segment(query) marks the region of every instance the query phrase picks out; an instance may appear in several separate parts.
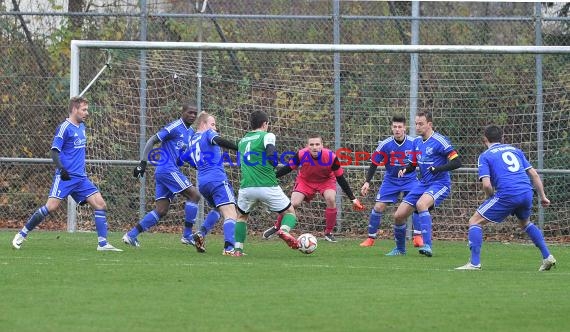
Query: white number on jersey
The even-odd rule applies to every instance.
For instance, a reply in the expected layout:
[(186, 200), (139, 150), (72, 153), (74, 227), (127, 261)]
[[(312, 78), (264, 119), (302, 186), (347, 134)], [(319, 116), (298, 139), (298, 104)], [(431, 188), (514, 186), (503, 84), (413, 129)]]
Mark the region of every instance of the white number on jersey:
[(199, 142), (195, 144), (195, 148), (190, 155), (190, 156), (193, 160), (195, 165), (198, 165), (198, 163), (201, 157), (200, 152), (201, 154), (200, 146)]
[(513, 152), (507, 151), (502, 154), (502, 158), (504, 162), (509, 166), (507, 167), (510, 172), (515, 172), (519, 170), (520, 168), (520, 164), (517, 158)]
[(251, 154), (249, 154), (251, 147), (251, 142), (248, 142), (245, 149), (245, 153), (243, 154), (247, 154), (247, 160), (250, 161), (251, 159)]

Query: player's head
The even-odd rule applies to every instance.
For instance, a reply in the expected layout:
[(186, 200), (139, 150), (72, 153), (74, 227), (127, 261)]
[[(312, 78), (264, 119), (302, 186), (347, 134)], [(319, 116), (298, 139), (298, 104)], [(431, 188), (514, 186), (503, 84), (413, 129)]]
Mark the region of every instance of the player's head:
[(205, 131), (209, 129), (213, 129), (215, 131), (217, 130), (216, 125), (215, 118), (211, 115), (208, 113), (204, 111), (203, 111), (198, 114), (197, 120), (198, 130), (202, 132)]
[(181, 117), (186, 126), (190, 126), (195, 120), (197, 116), (197, 110), (196, 106), (187, 103), (187, 104), (182, 105), (181, 109), (182, 113)]
[(81, 96), (75, 96), (70, 99), (69, 106), (69, 119), (75, 123), (79, 123), (84, 122), (88, 115), (88, 100)]
[(424, 139), (428, 137), (432, 134), (433, 130), (432, 116), (431, 112), (427, 111), (421, 111), (416, 114), (415, 120), (416, 132), (416, 133), (424, 138)]
[(396, 140), (401, 141), (404, 139), (406, 132), (406, 121), (404, 116), (400, 114), (395, 114), (397, 115), (393, 115), (391, 127), (393, 135)]
[(494, 143), (498, 143), (502, 142), (503, 133), (502, 129), (498, 126), (493, 124), (489, 125), (487, 125), (484, 130), (484, 137), (487, 142), (491, 144)]
[(307, 147), (309, 150), (312, 156), (316, 158), (322, 150), (323, 146), (322, 142), (322, 138), (319, 134), (313, 133), (308, 136), (307, 143)]
[(250, 129), (255, 130), (261, 129), (263, 130), (267, 130), (269, 123), (269, 119), (268, 114), (261, 110), (257, 110), (253, 112), (252, 112), (250, 116)]

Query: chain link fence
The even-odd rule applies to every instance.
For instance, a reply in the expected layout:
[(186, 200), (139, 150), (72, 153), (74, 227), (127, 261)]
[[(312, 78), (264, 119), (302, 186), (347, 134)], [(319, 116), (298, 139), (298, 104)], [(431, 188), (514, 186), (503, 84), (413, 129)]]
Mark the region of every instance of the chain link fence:
[[(379, 44), (407, 45), (412, 43), (412, 22), (419, 22), (419, 44), (482, 45), (569, 45), (568, 28), (564, 4), (547, 7), (529, 3), (420, 3), (420, 15), (413, 16), (410, 2), (299, 1), (253, 1), (147, 1), (144, 11), (137, 4), (142, 1), (94, 1), (70, 13), (67, 8), (58, 8), (37, 1), (17, 9), (0, 0), (0, 223), (0, 227), (19, 229), (36, 208), (45, 203), (53, 172), (49, 150), (56, 126), (66, 118), (69, 93), (69, 44), (72, 39), (229, 42)], [(424, 107), (435, 110), (437, 123), (458, 146), (467, 167), (476, 167), (476, 155), (483, 149), (475, 141), (486, 120), (497, 116), (507, 128), (508, 139), (525, 150), (535, 167), (538, 158), (535, 95), (516, 96), (519, 89), (534, 90), (534, 56), (508, 58), (513, 67), (496, 65), (489, 74), (478, 70), (487, 61), (483, 56), (470, 63), (458, 55), (422, 57), (420, 97)], [(208, 63), (207, 86), (203, 93), (203, 109), (225, 115), (217, 121), (226, 127), (241, 128), (239, 111), (246, 113), (256, 104), (266, 109), (283, 124), (278, 133), (290, 147), (303, 145), (287, 128), (303, 109), (318, 110), (301, 128), (309, 131), (311, 124), (331, 121), (332, 92), (323, 88), (308, 94), (321, 96), (315, 105), (313, 97), (299, 101), (293, 90), (249, 84), (250, 104), (216, 87), (218, 74), (226, 77), (235, 71), (248, 72), (254, 82), (278, 82), (287, 70), (313, 70), (320, 59), (303, 54), (290, 58), (290, 67), (280, 63), (281, 72), (274, 70), (269, 61), (226, 53)], [(343, 59), (341, 68), (342, 108), (343, 119), (361, 115), (360, 108), (374, 111), (368, 122), (343, 123), (342, 132), (356, 132), (359, 136), (339, 143), (356, 151), (372, 151), (377, 140), (390, 134), (386, 129), (391, 112), (397, 110), (407, 115), (409, 92), (409, 57), (383, 56), (356, 56)], [(569, 56), (545, 57), (545, 103), (550, 111), (544, 141), (548, 153), (546, 169), (565, 171), (570, 163), (568, 94)], [(121, 231), (133, 226), (139, 218), (139, 182), (130, 178), (131, 165), (110, 166), (94, 163), (87, 167), (92, 179), (100, 188), (109, 206), (111, 230)], [(440, 238), (465, 238), (467, 220), (481, 199), (474, 174), (454, 174), (458, 195), (435, 216), (434, 235)], [(555, 217), (546, 218), (544, 228), (550, 240), (569, 241), (570, 175), (562, 172), (545, 176), (546, 192), (555, 198)], [(177, 117), (176, 105), (196, 90), (195, 79), (177, 83), (176, 98), (170, 92), (156, 88), (152, 103), (166, 121)], [(93, 88), (92, 117), (86, 125), (94, 128), (101, 120), (98, 110), (127, 102), (120, 90), (112, 99), (100, 99), (97, 89), (115, 79), (121, 57), (117, 56), (110, 69)], [(346, 212), (342, 216), (344, 234), (366, 234), (367, 215)], [(301, 210), (300, 226), (311, 231), (319, 231), (321, 217), (309, 213), (321, 210), (322, 200), (309, 209)], [(182, 228), (183, 208), (179, 201), (157, 230)], [(67, 212), (64, 207), (41, 224), (41, 228), (64, 229)], [(104, 55), (94, 55), (87, 66), (93, 73), (82, 76), (80, 86), (84, 87), (105, 62)], [(95, 138), (90, 138), (89, 158), (95, 159), (103, 153), (95, 148), (111, 131), (103, 126)], [(348, 179), (354, 191), (359, 191), (366, 168), (349, 169)], [(265, 228), (274, 217), (262, 211), (255, 218), (253, 232)], [(497, 239), (510, 239), (514, 225), (510, 223), (492, 233)], [(81, 229), (92, 229), (90, 210), (80, 208)], [(145, 210), (152, 208), (153, 186), (148, 173)], [(330, 123), (324, 136), (330, 147), (334, 145), (334, 129)], [(490, 89), (494, 82), (484, 77), (499, 77), (505, 90)], [(120, 159), (138, 160), (138, 150), (134, 148)], [(305, 91), (330, 84), (329, 80), (310, 86), (303, 80)], [(149, 135), (165, 124), (157, 120), (148, 129)], [(482, 83), (460, 84), (477, 74)], [(138, 113), (137, 103), (129, 102), (130, 111)], [(377, 174), (372, 189), (377, 188), (382, 176)], [(389, 216), (382, 228), (389, 232)], [(506, 93), (516, 97), (500, 100)], [(471, 109), (486, 110), (478, 115)], [(370, 207), (374, 200), (370, 198), (365, 201)], [(510, 103), (513, 113), (506, 112)], [(231, 79), (229, 85), (240, 80)]]

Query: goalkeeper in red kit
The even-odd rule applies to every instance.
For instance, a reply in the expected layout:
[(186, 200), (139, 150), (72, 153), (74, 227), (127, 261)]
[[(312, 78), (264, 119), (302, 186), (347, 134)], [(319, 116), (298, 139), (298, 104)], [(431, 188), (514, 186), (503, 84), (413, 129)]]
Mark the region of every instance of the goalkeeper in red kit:
[[(279, 178), (289, 173), (293, 170), (297, 170), (297, 175), (294, 188), (291, 197), (291, 204), (296, 208), (304, 201), (310, 202), (318, 192), (324, 197), (326, 202), (325, 217), (326, 224), (324, 234), (324, 239), (330, 242), (336, 242), (333, 232), (336, 222), (337, 217), (336, 196), (336, 184), (338, 183), (344, 192), (352, 201), (354, 210), (361, 211), (366, 209), (354, 195), (348, 183), (343, 175), (344, 172), (337, 157), (333, 151), (323, 147), (322, 138), (318, 135), (313, 135), (308, 138), (306, 147), (300, 150), (289, 160), (288, 164), (280, 168), (276, 172), (276, 176)], [(268, 239), (279, 230), (281, 222), (281, 216), (279, 216), (274, 226), (264, 231), (263, 238)]]

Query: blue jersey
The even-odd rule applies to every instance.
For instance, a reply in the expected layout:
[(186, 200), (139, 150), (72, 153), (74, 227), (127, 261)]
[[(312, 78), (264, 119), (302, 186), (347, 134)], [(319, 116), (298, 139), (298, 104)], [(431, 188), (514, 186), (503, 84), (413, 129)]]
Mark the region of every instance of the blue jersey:
[(407, 182), (416, 177), (415, 173), (406, 173), (403, 178), (398, 178), (398, 171), (412, 161), (413, 142), (414, 140), (411, 136), (406, 135), (402, 143), (398, 143), (393, 136), (387, 138), (379, 142), (379, 144), (372, 156), (372, 161), (377, 165), (385, 166), (385, 179), (387, 178), (401, 182)]
[[(83, 177), (87, 177), (85, 164), (86, 152), (86, 147), (87, 141), (84, 122), (76, 125), (67, 120), (58, 126), (53, 140), (51, 149), (54, 149), (60, 152), (60, 158), (62, 165), (71, 175)], [(57, 169), (55, 174), (59, 174), (60, 169)]]
[(479, 179), (485, 177), (489, 177), (495, 190), (495, 196), (500, 197), (515, 196), (520, 195), (525, 192), (532, 191), (532, 185), (526, 171), (532, 167), (521, 150), (506, 144), (497, 143), (493, 144), (479, 156), (478, 165)]
[[(196, 165), (198, 182), (201, 187), (204, 184), (213, 181), (226, 181), (227, 177), (224, 168), (221, 148), (216, 144), (214, 143), (213, 139), (220, 135), (212, 129), (209, 129), (204, 132), (196, 132), (192, 137), (190, 143), (190, 157), (194, 165)], [(184, 160), (188, 158), (183, 157)]]
[(181, 118), (167, 125), (160, 130), (157, 135), (161, 142), (161, 148), (166, 151), (161, 152), (161, 161), (156, 163), (157, 167), (155, 173), (165, 173), (178, 172), (179, 168), (176, 163), (176, 160), (179, 155), (179, 150), (183, 147), (189, 145), (189, 140), (195, 132), (191, 127), (186, 127)]
[(437, 182), (445, 184), (451, 184), (450, 171), (440, 172), (433, 174), (427, 169), (432, 166), (436, 167), (447, 164), (449, 159), (453, 158), (453, 154), (455, 150), (448, 138), (434, 131), (431, 136), (425, 142), (421, 136), (417, 137), (414, 141), (414, 146), (415, 156), (417, 159), (420, 172), (420, 181), (425, 184)]

